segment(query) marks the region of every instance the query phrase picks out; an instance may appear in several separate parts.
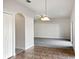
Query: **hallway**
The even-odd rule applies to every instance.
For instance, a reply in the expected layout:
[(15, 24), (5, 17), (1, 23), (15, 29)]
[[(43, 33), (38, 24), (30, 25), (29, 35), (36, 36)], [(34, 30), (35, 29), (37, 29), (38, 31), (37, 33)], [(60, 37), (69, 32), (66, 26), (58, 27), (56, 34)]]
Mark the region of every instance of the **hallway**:
[(33, 47), (27, 50), (26, 51), (19, 54), (14, 58), (9, 58), (12, 59), (75, 59), (74, 55), (75, 57), (74, 52), (72, 48), (51, 48), (38, 46), (34, 46), (36, 47)]

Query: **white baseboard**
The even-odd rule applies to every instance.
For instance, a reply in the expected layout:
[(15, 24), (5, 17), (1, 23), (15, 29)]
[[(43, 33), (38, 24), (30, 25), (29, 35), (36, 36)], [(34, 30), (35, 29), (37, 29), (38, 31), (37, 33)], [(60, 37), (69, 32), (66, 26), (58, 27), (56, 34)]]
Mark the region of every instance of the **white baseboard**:
[(34, 44), (26, 46), (26, 50), (34, 46)]
[(63, 39), (65, 37), (44, 37), (36, 36), (38, 37), (35, 36), (34, 38), (54, 38)]

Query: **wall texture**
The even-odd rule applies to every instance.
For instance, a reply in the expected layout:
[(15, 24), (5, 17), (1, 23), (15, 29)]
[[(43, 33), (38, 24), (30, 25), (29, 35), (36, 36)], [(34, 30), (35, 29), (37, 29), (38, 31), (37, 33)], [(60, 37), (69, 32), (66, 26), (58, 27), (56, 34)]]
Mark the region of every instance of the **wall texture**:
[(8, 12), (8, 13), (12, 14), (13, 20), (13, 39), (12, 44), (13, 50), (12, 48), (13, 52), (12, 52), (14, 56), (15, 54), (15, 15), (18, 13), (22, 13), (24, 15), (25, 19), (25, 49), (26, 49), (34, 45), (33, 34), (34, 36), (33, 31), (33, 22), (34, 12), (28, 8), (20, 4), (15, 0), (6, 0), (2, 1), (4, 2), (4, 7), (3, 5), (4, 11), (4, 12)]
[(57, 19), (51, 20), (54, 22), (48, 22), (48, 23), (36, 21), (34, 24), (34, 30), (35, 28), (34, 32), (35, 30), (35, 35), (33, 36), (37, 37), (50, 38), (61, 38), (70, 39), (70, 19), (66, 19), (65, 18), (61, 19)]

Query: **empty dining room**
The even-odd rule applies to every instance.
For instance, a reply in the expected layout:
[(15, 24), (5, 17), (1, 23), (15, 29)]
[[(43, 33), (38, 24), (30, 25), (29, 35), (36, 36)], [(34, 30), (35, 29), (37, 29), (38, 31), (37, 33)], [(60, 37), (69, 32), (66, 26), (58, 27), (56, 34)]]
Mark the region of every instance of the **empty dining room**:
[(3, 24), (4, 29), (3, 32), (4, 30), (3, 49), (4, 47), (3, 54), (4, 58), (2, 59), (75, 59), (75, 0), (3, 0)]

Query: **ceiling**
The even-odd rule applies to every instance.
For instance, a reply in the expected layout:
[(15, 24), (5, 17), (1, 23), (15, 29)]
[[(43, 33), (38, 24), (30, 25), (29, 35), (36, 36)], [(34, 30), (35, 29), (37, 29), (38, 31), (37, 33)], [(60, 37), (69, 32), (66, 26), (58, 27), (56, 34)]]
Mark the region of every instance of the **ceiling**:
[[(57, 18), (64, 17), (69, 17), (71, 13), (73, 5), (74, 0), (47, 0), (47, 12), (49, 17), (53, 18), (53, 17)], [(19, 2), (33, 10), (38, 14), (36, 15), (40, 15), (44, 14), (45, 8), (44, 10), (45, 6), (45, 0), (31, 0), (31, 3), (27, 3), (26, 0), (16, 0)]]

